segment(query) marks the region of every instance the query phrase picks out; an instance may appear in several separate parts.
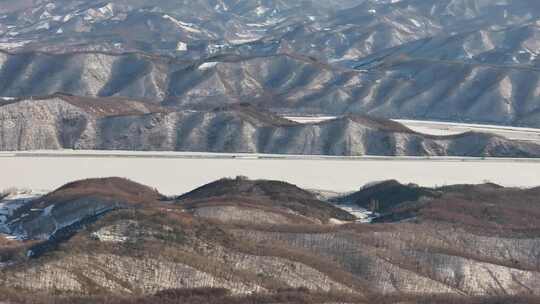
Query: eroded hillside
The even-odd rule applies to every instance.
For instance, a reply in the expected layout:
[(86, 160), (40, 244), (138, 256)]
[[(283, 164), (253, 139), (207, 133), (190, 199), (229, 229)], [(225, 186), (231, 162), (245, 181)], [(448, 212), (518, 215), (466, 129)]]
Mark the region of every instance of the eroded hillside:
[(210, 110), (174, 110), (129, 99), (115, 98), (103, 100), (56, 94), (45, 98), (16, 100), (0, 106), (0, 149), (9, 151), (69, 149), (90, 150), (180, 151), (320, 155), (350, 156), (373, 155), (402, 156), (540, 157), (540, 146), (535, 143), (516, 141), (492, 134), (471, 132), (452, 136), (435, 136), (417, 133), (398, 123), (388, 120), (359, 115), (348, 115), (324, 122), (300, 124), (247, 104), (235, 104)]

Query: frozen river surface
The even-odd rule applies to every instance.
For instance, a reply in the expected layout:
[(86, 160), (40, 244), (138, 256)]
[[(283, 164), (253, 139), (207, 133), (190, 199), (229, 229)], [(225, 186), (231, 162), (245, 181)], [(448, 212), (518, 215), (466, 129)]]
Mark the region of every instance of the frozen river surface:
[(246, 155), (186, 153), (86, 152), (47, 152), (43, 153), (0, 153), (0, 190), (11, 187), (35, 189), (53, 189), (71, 181), (84, 178), (117, 176), (124, 177), (155, 187), (165, 194), (180, 194), (217, 179), (242, 175), (255, 179), (271, 179), (287, 181), (307, 189), (324, 189), (343, 192), (355, 190), (369, 182), (392, 179), (405, 183), (415, 183), (427, 186), (439, 186), (447, 184), (492, 182), (507, 186), (531, 187), (540, 185), (540, 160), (462, 159), (385, 158), (377, 157), (346, 158), (326, 157), (297, 157)]

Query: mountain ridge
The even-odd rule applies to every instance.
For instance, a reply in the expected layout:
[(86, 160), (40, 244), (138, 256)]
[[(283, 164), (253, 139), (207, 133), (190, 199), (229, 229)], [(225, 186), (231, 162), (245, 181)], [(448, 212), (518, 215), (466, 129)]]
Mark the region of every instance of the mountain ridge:
[[(0, 147), (4, 150), (47, 150), (66, 149), (93, 150), (181, 151), (316, 155), (358, 156), (363, 155), (413, 156), (536, 157), (540, 156), (540, 146), (534, 143), (515, 141), (491, 134), (470, 132), (456, 135), (437, 136), (418, 133), (396, 122), (359, 115), (350, 115), (322, 122), (307, 124), (296, 123), (247, 104), (216, 108), (211, 111), (173, 111), (154, 105), (128, 99), (114, 99), (105, 101), (62, 95), (55, 95), (50, 98), (31, 100), (24, 99), (0, 106)], [(41, 128), (30, 128), (37, 125)]]

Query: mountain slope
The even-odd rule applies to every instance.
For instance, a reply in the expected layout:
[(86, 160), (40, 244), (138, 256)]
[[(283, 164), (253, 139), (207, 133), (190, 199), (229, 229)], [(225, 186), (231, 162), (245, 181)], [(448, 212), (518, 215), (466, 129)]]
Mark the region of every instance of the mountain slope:
[[(452, 303), (456, 301), (478, 303), (500, 303), (506, 301), (533, 300), (538, 296), (540, 243), (535, 219), (538, 215), (538, 189), (505, 188), (495, 185), (454, 185), (432, 190), (442, 194), (436, 197), (411, 198), (406, 192), (395, 199), (402, 202), (386, 209), (377, 224), (304, 222), (284, 223), (219, 221), (195, 212), (190, 208), (206, 204), (208, 199), (229, 200), (227, 204), (236, 204), (237, 212), (258, 212), (263, 216), (266, 211), (241, 204), (247, 198), (266, 198), (269, 208), (283, 208), (294, 201), (311, 197), (310, 193), (286, 183), (238, 179), (215, 181), (181, 197), (180, 204), (176, 200), (162, 201), (151, 188), (120, 179), (108, 179), (80, 181), (66, 185), (41, 199), (59, 206), (66, 195), (73, 195), (66, 204), (89, 197), (95, 197), (95, 204), (115, 200), (117, 195), (128, 199), (125, 207), (107, 211), (98, 217), (78, 218), (67, 237), (38, 240), (1, 242), (0, 287), (9, 289), (3, 294), (12, 297), (12, 288), (22, 292), (19, 296), (55, 292), (62, 293), (57, 300), (71, 299), (66, 293), (79, 296), (80, 302), (102, 297), (123, 297), (124, 301), (179, 294), (204, 292), (185, 288), (223, 288), (221, 295), (226, 295), (228, 290), (234, 296), (253, 294), (271, 297), (288, 294), (320, 295), (321, 299), (354, 299), (353, 303), (430, 303)], [(303, 214), (308, 218), (322, 210), (332, 210), (332, 205), (320, 209), (326, 202), (310, 200)], [(391, 187), (377, 187), (380, 193), (394, 193)], [(278, 297), (273, 303), (295, 299)], [(38, 248), (41, 254), (24, 255), (29, 249), (33, 254)], [(55, 241), (55, 247), (43, 245)], [(75, 211), (64, 209), (69, 215)]]
[(401, 57), (376, 59), (365, 68), (360, 62), (357, 70), (343, 69), (305, 57), (293, 55), (282, 55), (258, 57), (229, 56), (212, 58), (205, 61), (180, 61), (169, 58), (134, 54), (115, 55), (100, 53), (75, 53), (59, 55), (30, 53), (16, 55), (4, 54), (0, 70), (0, 95), (9, 96), (47, 95), (59, 92), (87, 96), (122, 96), (152, 101), (174, 109), (207, 109), (239, 102), (249, 102), (277, 112), (326, 114), (361, 113), (393, 118), (478, 122), (482, 123), (538, 126), (538, 97), (535, 83), (539, 78), (537, 69), (530, 66), (511, 66)]
[(381, 117), (472, 122), (509, 125), (540, 126), (538, 99), (537, 39), (540, 8), (536, 3), (517, 0), (494, 1), (474, 0), (421, 1), (417, 0), (385, 1), (375, 0), (289, 1), (278, 0), (250, 1), (240, 0), (168, 1), (21, 1), (9, 0), (0, 13), (0, 79), (0, 96), (41, 96), (60, 92), (83, 96), (121, 96), (150, 101), (178, 109), (207, 109), (239, 102), (250, 102), (279, 113), (350, 114), (376, 115)]
[(132, 208), (147, 203), (157, 203), (163, 197), (153, 189), (130, 181), (118, 178), (93, 179), (71, 183), (60, 188), (42, 197), (37, 197), (24, 204), (17, 207), (12, 214), (8, 215), (2, 225), (3, 231), (22, 239), (40, 239), (44, 240), (51, 239), (51, 235), (58, 233), (63, 233), (63, 229), (88, 218), (94, 218), (116, 209)]
[[(178, 202), (185, 207), (188, 206), (200, 215), (205, 211), (201, 211), (204, 207), (212, 218), (212, 213), (220, 219), (224, 216), (225, 210), (211, 211), (220, 206), (236, 205), (234, 203), (243, 202), (254, 207), (268, 207), (282, 210), (292, 216), (290, 221), (283, 221), (290, 224), (302, 222), (308, 222), (306, 218), (315, 219), (326, 224), (331, 220), (353, 221), (354, 217), (346, 212), (317, 199), (315, 195), (290, 184), (277, 181), (253, 181), (238, 177), (234, 179), (223, 179), (196, 189), (177, 198)], [(233, 209), (231, 216), (255, 223), (263, 223), (270, 220), (267, 218), (257, 219), (245, 217), (242, 213)], [(291, 215), (298, 215), (302, 218), (296, 218)], [(243, 208), (248, 208), (244, 204)]]
[(5, 150), (69, 149), (133, 150), (148, 151), (185, 151), (286, 154), (333, 155), (351, 156), (366, 155), (455, 156), (537, 157), (540, 153), (540, 147), (532, 143), (513, 141), (494, 135), (478, 133), (467, 133), (453, 136), (439, 137), (417, 133), (398, 123), (381, 119), (353, 115), (313, 124), (298, 124), (245, 104), (218, 108), (211, 111), (172, 111), (159, 107), (129, 100), (116, 100), (94, 101), (90, 99), (81, 100), (72, 96), (55, 95), (49, 98), (13, 102), (0, 107), (0, 149)]

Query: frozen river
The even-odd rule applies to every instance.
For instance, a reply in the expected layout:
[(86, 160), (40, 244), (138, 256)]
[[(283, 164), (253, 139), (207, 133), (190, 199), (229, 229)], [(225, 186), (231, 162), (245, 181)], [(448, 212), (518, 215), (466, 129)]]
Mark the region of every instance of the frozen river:
[[(540, 143), (540, 129), (536, 128), (529, 128), (495, 125), (477, 124), (457, 123), (433, 121), (411, 120), (403, 120), (395, 119), (394, 121), (398, 122), (415, 131), (420, 133), (440, 136), (461, 134), (467, 132), (471, 132), (493, 133), (514, 140), (530, 141)], [(285, 116), (285, 118), (304, 124), (321, 122), (339, 118), (336, 116)]]
[(369, 182), (390, 179), (430, 186), (459, 183), (478, 183), (489, 181), (508, 186), (530, 187), (540, 185), (540, 160), (460, 159), (387, 158), (381, 157), (342, 158), (332, 157), (288, 157), (280, 156), (189, 153), (85, 152), (65, 152), (17, 153), (0, 153), (0, 190), (11, 187), (48, 190), (61, 186), (67, 182), (83, 178), (116, 176), (125, 177), (154, 187), (166, 194), (180, 194), (219, 178), (243, 175), (255, 179), (273, 179), (291, 182), (301, 187), (313, 189), (325, 189), (344, 192), (354, 190)]

